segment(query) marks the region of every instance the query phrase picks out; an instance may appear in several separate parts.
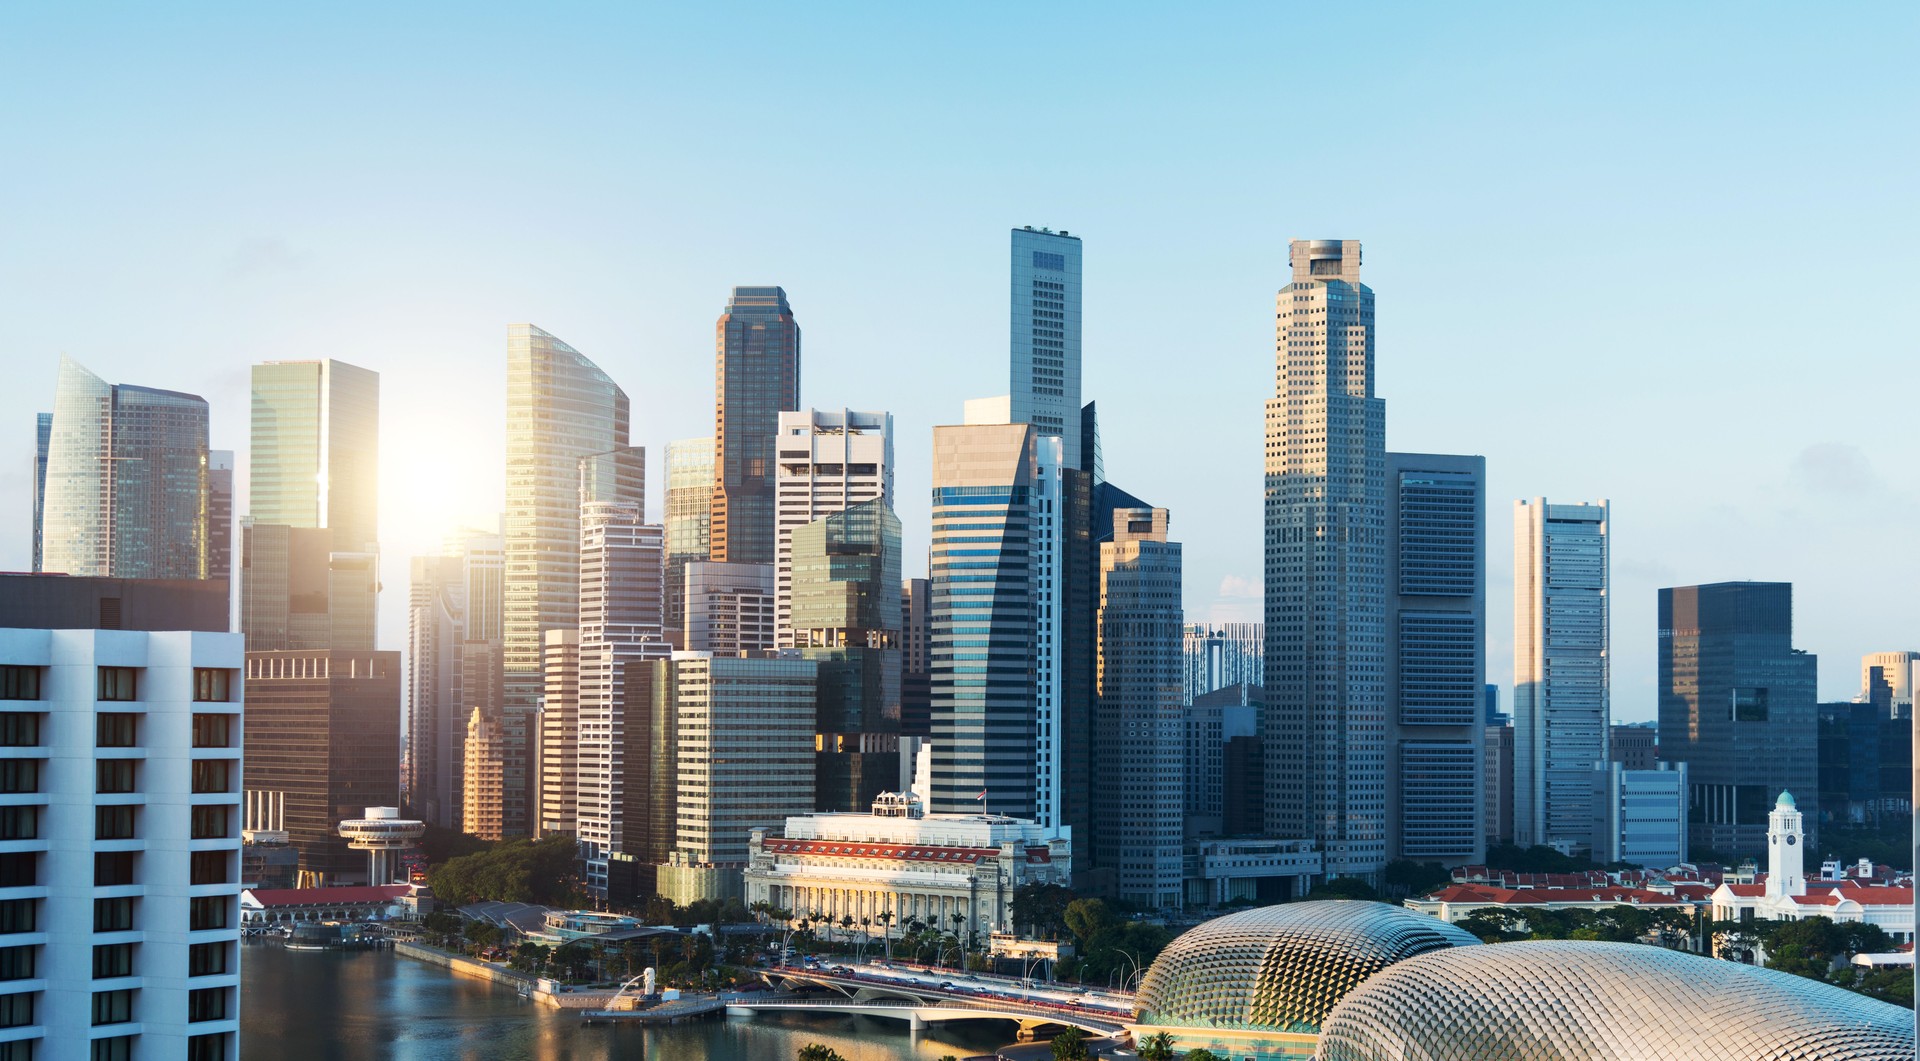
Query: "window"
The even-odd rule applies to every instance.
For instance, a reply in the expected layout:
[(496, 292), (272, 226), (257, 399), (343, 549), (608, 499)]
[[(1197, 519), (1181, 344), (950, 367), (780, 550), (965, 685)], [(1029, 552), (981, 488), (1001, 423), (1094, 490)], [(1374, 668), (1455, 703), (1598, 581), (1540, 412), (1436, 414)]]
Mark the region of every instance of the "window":
[(188, 999), (188, 1022), (197, 1022), (213, 1020), (222, 1020), (227, 1018), (227, 996), (228, 992), (226, 988), (191, 989)]
[(205, 896), (190, 899), (190, 930), (222, 929), (228, 927), (230, 902), (227, 896)]
[(133, 701), (137, 699), (136, 667), (98, 667), (97, 672), (97, 701)]
[(195, 760), (192, 765), (192, 780), (191, 791), (195, 793), (223, 793), (230, 792), (231, 760)]
[(199, 702), (229, 702), (231, 671), (223, 668), (194, 668), (194, 701)]
[(200, 976), (226, 974), (229, 968), (228, 943), (222, 942), (191, 944), (189, 948), (189, 976)]
[(111, 886), (135, 884), (135, 852), (99, 852), (94, 855), (96, 886)]
[(1732, 690), (1732, 720), (1738, 722), (1767, 721), (1769, 717), (1769, 689), (1762, 687), (1737, 687)]
[(230, 808), (223, 805), (194, 806), (191, 811), (191, 839), (222, 839), (230, 837)]
[(0, 933), (19, 933), (35, 931), (37, 923), (37, 900), (29, 899), (0, 900)]
[(224, 851), (197, 851), (191, 853), (190, 876), (190, 883), (194, 885), (221, 884), (231, 883), (228, 852)]
[(103, 840), (133, 839), (135, 835), (135, 810), (133, 806), (122, 805), (96, 807), (96, 839)]
[(109, 712), (97, 715), (97, 743), (99, 747), (138, 747), (138, 715), (131, 713), (114, 713)]
[(92, 949), (93, 963), (93, 979), (99, 979), (120, 977), (132, 975), (132, 959), (133, 945), (129, 943), (95, 945)]
[(187, 1061), (225, 1061), (229, 1033), (214, 1033), (189, 1037)]
[(31, 747), (40, 745), (40, 729), (43, 716), (37, 713), (21, 712), (0, 712), (0, 746), (13, 747)]
[(0, 887), (29, 887), (37, 884), (38, 853), (33, 852), (0, 853)]
[(40, 668), (32, 666), (14, 665), (0, 666), (0, 700), (40, 700)]
[(223, 714), (196, 713), (193, 717), (192, 732), (192, 745), (197, 748), (232, 748), (231, 735), (231, 725), (235, 716)]
[(92, 995), (92, 1023), (96, 1026), (128, 1022), (132, 1020), (133, 992), (130, 988), (96, 992)]
[(94, 900), (94, 932), (103, 932), (131, 930), (134, 926), (134, 899), (129, 897), (103, 898)]
[(90, 1061), (131, 1061), (134, 1036), (120, 1036), (108, 1038), (92, 1039)]
[(38, 776), (40, 761), (31, 759), (0, 759), (0, 793), (34, 793), (39, 791)]
[(20, 1039), (0, 1043), (0, 1061), (33, 1061), (34, 1055), (34, 1049), (37, 1039)]
[(9, 806), (0, 808), (0, 840), (24, 840), (37, 838), (38, 806)]
[(137, 774), (137, 760), (121, 759), (102, 759), (96, 761), (97, 792), (107, 794), (136, 792)]
[(0, 1027), (18, 1027), (34, 1024), (34, 1004), (35, 992), (24, 992), (15, 994), (0, 996)]
[(37, 948), (33, 946), (13, 946), (0, 948), (0, 981), (9, 981), (34, 978), (35, 974)]

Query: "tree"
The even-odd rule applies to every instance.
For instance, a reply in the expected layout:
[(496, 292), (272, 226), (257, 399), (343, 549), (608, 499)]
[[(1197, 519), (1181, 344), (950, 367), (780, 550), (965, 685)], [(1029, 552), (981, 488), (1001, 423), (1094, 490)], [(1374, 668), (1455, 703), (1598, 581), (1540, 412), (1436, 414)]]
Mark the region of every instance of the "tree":
[(845, 1059), (834, 1050), (824, 1045), (816, 1043), (809, 1043), (800, 1048), (796, 1057), (796, 1061), (845, 1061)]
[(1380, 897), (1377, 891), (1363, 880), (1357, 877), (1342, 877), (1318, 883), (1310, 890), (1306, 898), (1312, 900), (1338, 899), (1379, 901)]
[(890, 910), (880, 912), (875, 918), (881, 925), (883, 932), (883, 949), (887, 959), (891, 960), (893, 955), (890, 931), (891, 925), (895, 919), (894, 913)]
[(1162, 1031), (1147, 1037), (1139, 1043), (1138, 1056), (1143, 1061), (1172, 1061), (1173, 1055), (1172, 1037), (1168, 1032)]
[(1424, 895), (1447, 884), (1451, 879), (1451, 873), (1437, 862), (1420, 863), (1407, 859), (1396, 859), (1387, 864), (1384, 877), (1388, 892), (1402, 898), (1417, 895)]
[(1053, 1061), (1087, 1061), (1089, 1055), (1086, 1043), (1086, 1034), (1077, 1028), (1069, 1028), (1053, 1038), (1051, 1045)]
[(523, 902), (557, 906), (575, 906), (581, 897), (573, 874), (576, 851), (575, 840), (562, 834), (538, 840), (514, 839), (496, 844), (482, 852), (453, 858), (432, 868), (428, 880), (435, 895), (456, 906), (481, 901)]
[(1223, 1061), (1219, 1056), (1204, 1048), (1195, 1048), (1188, 1051), (1184, 1056), (1183, 1061)]
[(1016, 926), (1024, 924), (1034, 938), (1056, 938), (1060, 933), (1068, 930), (1064, 918), (1065, 909), (1074, 899), (1073, 893), (1065, 887), (1057, 884), (1027, 884), (1015, 889), (1009, 915)]
[(1102, 931), (1114, 927), (1118, 922), (1103, 899), (1080, 899), (1069, 902), (1063, 912), (1063, 921), (1083, 947)]

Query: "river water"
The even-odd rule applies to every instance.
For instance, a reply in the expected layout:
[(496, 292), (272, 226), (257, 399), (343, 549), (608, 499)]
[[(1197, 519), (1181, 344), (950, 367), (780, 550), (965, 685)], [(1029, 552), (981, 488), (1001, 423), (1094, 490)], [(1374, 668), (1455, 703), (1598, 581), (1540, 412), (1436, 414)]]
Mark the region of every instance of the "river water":
[(989, 1053), (1012, 1039), (1014, 1027), (1008, 1022), (962, 1022), (911, 1035), (903, 1023), (864, 1017), (790, 1014), (723, 1018), (659, 1027), (582, 1024), (578, 1014), (549, 1009), (522, 999), (509, 988), (466, 977), (385, 951), (341, 952), (288, 951), (274, 942), (255, 942), (242, 946), (241, 1058), (245, 1061), (608, 1061), (645, 1058), (649, 1061), (790, 1061), (807, 1042), (823, 1042), (851, 1061), (933, 1061), (941, 1056)]

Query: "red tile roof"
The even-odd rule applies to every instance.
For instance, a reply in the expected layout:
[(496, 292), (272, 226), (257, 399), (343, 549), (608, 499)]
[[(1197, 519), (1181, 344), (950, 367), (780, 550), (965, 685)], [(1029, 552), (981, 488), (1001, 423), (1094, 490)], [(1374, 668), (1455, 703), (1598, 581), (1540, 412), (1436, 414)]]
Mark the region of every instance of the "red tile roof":
[[(871, 859), (928, 862), (957, 865), (974, 863), (980, 860), (997, 858), (1000, 852), (995, 848), (982, 848), (824, 840), (767, 839), (763, 842), (766, 851), (777, 854), (850, 857)], [(1045, 846), (1026, 848), (1027, 860), (1031, 863), (1050, 863), (1050, 853)]]
[(337, 887), (294, 889), (247, 889), (262, 907), (291, 906), (320, 906), (338, 904), (352, 905), (392, 901), (406, 896), (411, 889), (408, 885), (398, 884), (381, 886)]
[(1684, 900), (1648, 890), (1610, 885), (1587, 887), (1545, 888), (1538, 887), (1514, 889), (1475, 884), (1456, 884), (1441, 889), (1427, 896), (1427, 901), (1459, 903), (1489, 903), (1505, 905), (1542, 905), (1558, 903), (1585, 903), (1602, 902), (1629, 905), (1674, 906), (1683, 904)]

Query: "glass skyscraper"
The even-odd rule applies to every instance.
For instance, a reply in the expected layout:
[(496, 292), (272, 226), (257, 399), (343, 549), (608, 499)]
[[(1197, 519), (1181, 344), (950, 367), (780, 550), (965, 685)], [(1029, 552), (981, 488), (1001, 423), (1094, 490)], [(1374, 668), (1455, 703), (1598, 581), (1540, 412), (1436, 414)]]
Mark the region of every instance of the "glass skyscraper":
[(775, 562), (775, 443), (780, 412), (799, 409), (801, 333), (782, 287), (737, 287), (716, 325), (715, 477), (711, 504), (710, 559), (723, 562), (769, 564)]
[(138, 386), (108, 384), (72, 360), (61, 357), (53, 414), (43, 422), (42, 467), (35, 470), (45, 484), (36, 500), (38, 571), (73, 575), (158, 579), (206, 579), (209, 530), (208, 404), (199, 396)]
[(527, 323), (508, 327), (507, 511), (505, 518), (506, 575), (503, 610), (503, 726), (506, 749), (504, 827), (509, 836), (529, 832), (529, 719), (543, 691), (543, 632), (578, 625), (580, 518), (583, 489), (606, 490), (589, 500), (632, 503), (644, 509), (644, 483), (635, 477), (631, 461), (613, 461), (588, 484), (582, 480), (581, 458), (628, 450), (630, 406), (626, 394), (594, 363), (562, 341)]
[(709, 560), (711, 506), (714, 484), (714, 441), (713, 437), (670, 441), (666, 449), (667, 485), (665, 509), (667, 553), (666, 570), (667, 633), (676, 648), (684, 648), (685, 568), (689, 562)]
[(1386, 577), (1387, 518), (1384, 401), (1374, 394), (1374, 294), (1360, 281), (1361, 247), (1357, 241), (1317, 240), (1290, 243), (1293, 282), (1277, 294), (1275, 397), (1266, 406), (1265, 571), (1266, 697), (1264, 725), (1266, 831), (1270, 836), (1318, 840), (1329, 876), (1377, 875), (1387, 862), (1386, 809), (1387, 768)]
[(1066, 233), (1028, 227), (1011, 230), (1011, 298), (1010, 421), (1033, 424), (1040, 435), (1061, 437), (1064, 446), (1063, 465), (1075, 469), (1081, 468), (1081, 240)]

